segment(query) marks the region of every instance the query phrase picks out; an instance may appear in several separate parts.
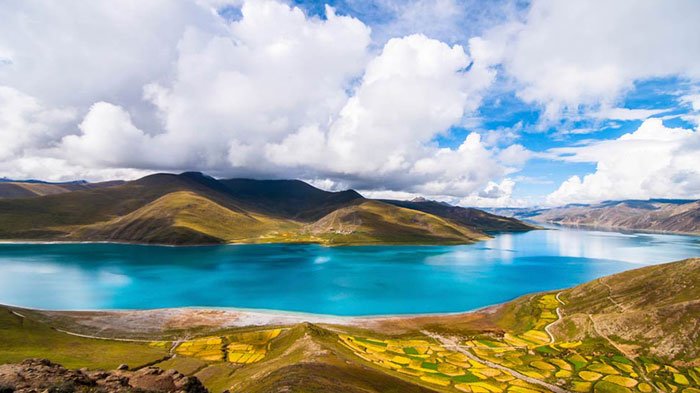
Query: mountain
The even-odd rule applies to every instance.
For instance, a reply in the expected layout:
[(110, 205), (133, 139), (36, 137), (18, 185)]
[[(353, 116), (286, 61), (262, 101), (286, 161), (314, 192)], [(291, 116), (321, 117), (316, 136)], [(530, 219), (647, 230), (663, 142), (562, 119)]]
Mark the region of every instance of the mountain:
[(419, 209), (366, 199), (353, 190), (334, 192), (324, 191), (297, 180), (216, 179), (197, 172), (187, 172), (180, 174), (155, 174), (133, 181), (93, 187), (35, 197), (0, 199), (0, 239), (53, 240), (121, 241), (142, 243), (183, 244), (298, 242), (333, 244), (422, 243), (470, 243), (487, 237), (486, 232), (491, 231), (496, 224), (508, 230), (531, 228), (517, 221), (474, 211), (469, 214), (480, 219), (465, 219), (456, 214), (433, 213)]
[(608, 201), (592, 205), (570, 205), (563, 207), (529, 212), (528, 215), (516, 214), (516, 217), (563, 225), (595, 227), (617, 229), (667, 232), (693, 234), (700, 234), (700, 201), (694, 200), (649, 199), (651, 200), (636, 200)]
[[(377, 393), (381, 392), (528, 393), (648, 393), (657, 392), (698, 393), (700, 387), (700, 262), (698, 258), (645, 267), (605, 277), (572, 288), (526, 295), (509, 302), (470, 313), (439, 315), (367, 318), (340, 318), (295, 314), (266, 314), (216, 309), (175, 309), (77, 312), (32, 310), (0, 306), (0, 386), (9, 392), (31, 383), (17, 375), (41, 375), (56, 384), (70, 380), (83, 387), (74, 377), (88, 377), (104, 391), (128, 391), (128, 387), (156, 390), (157, 384), (147, 384), (143, 376), (198, 379), (210, 392), (326, 392)], [(112, 390), (109, 375), (124, 376), (124, 389)], [(114, 369), (123, 362), (138, 372), (118, 371), (99, 373), (87, 370)], [(22, 361), (28, 357), (42, 357), (65, 365), (68, 371), (44, 360)], [(35, 389), (60, 390), (36, 383)]]
[(420, 211), (438, 216), (455, 222), (468, 227), (477, 227), (484, 231), (492, 232), (501, 231), (525, 231), (533, 229), (533, 226), (513, 219), (488, 213), (482, 210), (454, 206), (441, 202), (431, 201), (424, 198), (416, 198), (411, 201), (385, 200), (381, 201), (397, 206)]
[(124, 183), (121, 181), (114, 181), (94, 183), (89, 183), (82, 181), (59, 183), (52, 183), (33, 180), (17, 181), (4, 178), (0, 180), (0, 199), (11, 198), (22, 198), (57, 194), (81, 190), (85, 190), (104, 187), (108, 187)]

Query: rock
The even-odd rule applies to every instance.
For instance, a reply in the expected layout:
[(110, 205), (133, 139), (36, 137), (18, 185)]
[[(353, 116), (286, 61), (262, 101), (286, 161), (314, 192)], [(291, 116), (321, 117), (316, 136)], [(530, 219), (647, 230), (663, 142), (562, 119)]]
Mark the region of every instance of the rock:
[(175, 383), (178, 389), (178, 390), (184, 393), (208, 393), (208, 391), (204, 385), (202, 384), (200, 380), (195, 377), (190, 377), (186, 376)]
[(135, 391), (159, 393), (173, 392), (188, 393), (209, 393), (203, 385), (196, 377), (186, 376), (174, 370), (164, 371), (156, 367), (148, 367), (135, 371), (129, 371), (120, 367), (118, 371), (102, 371), (70, 370), (44, 359), (28, 359), (18, 364), (12, 364), (0, 365), (0, 393), (69, 393), (91, 391), (97, 391), (107, 393), (130, 393)]

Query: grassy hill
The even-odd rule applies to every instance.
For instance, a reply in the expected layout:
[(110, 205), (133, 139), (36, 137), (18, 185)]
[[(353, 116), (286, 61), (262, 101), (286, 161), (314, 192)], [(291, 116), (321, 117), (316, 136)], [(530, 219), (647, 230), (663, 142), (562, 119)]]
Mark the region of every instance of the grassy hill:
[(455, 222), (465, 226), (479, 228), (484, 231), (492, 232), (501, 231), (523, 231), (532, 230), (533, 226), (529, 225), (517, 220), (488, 213), (479, 209), (469, 208), (465, 208), (429, 200), (411, 201), (383, 200), (383, 202), (402, 207), (416, 210), (435, 215)]
[[(352, 190), (337, 192), (323, 191), (298, 180), (260, 180), (240, 179), (218, 180), (196, 172), (186, 172), (179, 175), (156, 174), (134, 181), (28, 198), (0, 199), (0, 239), (120, 241), (171, 244), (188, 244), (286, 242), (311, 242), (328, 244), (433, 243), (467, 243), (485, 238), (484, 232), (493, 228), (482, 222), (457, 221), (422, 211), (368, 200)], [(500, 222), (510, 222), (513, 228), (525, 225), (513, 219), (493, 218)], [(351, 221), (358, 224), (348, 226)]]
[[(502, 305), (469, 314), (364, 319), (281, 325), (242, 325), (240, 312), (217, 310), (161, 310), (130, 312), (49, 312), (0, 307), (0, 363), (16, 363), (27, 357), (45, 357), (73, 368), (113, 368), (121, 362), (136, 368), (149, 364), (199, 378), (212, 392), (233, 391), (258, 392), (393, 392), (542, 393), (546, 392), (637, 393), (667, 392), (688, 393), (700, 392), (700, 365), (698, 317), (700, 259), (689, 260), (632, 270), (557, 292), (531, 294)], [(139, 339), (132, 342), (78, 337), (63, 330), (85, 335)]]
[(582, 332), (592, 328), (597, 335), (610, 338), (626, 351), (637, 356), (658, 356), (669, 359), (683, 359), (691, 361), (700, 357), (700, 259), (692, 259), (674, 263), (642, 268), (599, 279), (564, 292), (561, 297), (566, 302), (564, 319), (554, 330), (555, 334), (568, 339), (576, 339)]
[(485, 235), (481, 232), (442, 218), (415, 210), (398, 207), (377, 201), (363, 201), (363, 202), (336, 210), (307, 227), (308, 231), (314, 235), (327, 239), (331, 243), (372, 243), (376, 242), (391, 243), (461, 243), (486, 239)]

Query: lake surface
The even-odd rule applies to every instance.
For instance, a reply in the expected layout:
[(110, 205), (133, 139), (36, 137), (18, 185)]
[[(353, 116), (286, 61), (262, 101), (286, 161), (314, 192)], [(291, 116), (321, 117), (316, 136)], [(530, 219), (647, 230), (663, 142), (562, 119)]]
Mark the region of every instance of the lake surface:
[(700, 255), (700, 237), (651, 234), (628, 234), (560, 228), (553, 230), (498, 235), (492, 240), (466, 246), (380, 246), (331, 248), (314, 245), (237, 245), (202, 247), (169, 247), (111, 244), (0, 244), (0, 303), (47, 309), (138, 309), (189, 306), (227, 307), (295, 311), (346, 316), (451, 312), (465, 311), (510, 300), (527, 293), (568, 287), (623, 270)]

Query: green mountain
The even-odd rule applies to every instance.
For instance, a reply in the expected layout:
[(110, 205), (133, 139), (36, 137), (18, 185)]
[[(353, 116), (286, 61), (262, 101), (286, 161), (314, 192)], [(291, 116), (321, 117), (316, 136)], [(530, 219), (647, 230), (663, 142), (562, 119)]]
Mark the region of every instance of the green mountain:
[(508, 219), (483, 213), (479, 220), (466, 220), (455, 214), (437, 213), (366, 199), (353, 190), (338, 192), (323, 191), (298, 180), (262, 180), (238, 179), (218, 180), (197, 172), (187, 172), (180, 174), (155, 174), (133, 181), (40, 196), (0, 199), (0, 239), (119, 241), (144, 243), (183, 244), (298, 242), (332, 244), (418, 243), (422, 244), (467, 243), (486, 238), (486, 233), (497, 226), (507, 230), (522, 230), (530, 227), (514, 219)]
[[(344, 319), (318, 316), (256, 314), (230, 310), (185, 309), (89, 312), (38, 311), (0, 306), (0, 388), (52, 390), (44, 381), (61, 382), (61, 378), (86, 386), (112, 392), (116, 375), (134, 388), (168, 391), (140, 377), (144, 375), (198, 378), (211, 392), (372, 392), (563, 393), (647, 393), (658, 392), (697, 393), (700, 389), (700, 309), (700, 258), (646, 267), (606, 277), (565, 290), (527, 295), (508, 303), (465, 314)], [(83, 369), (114, 369), (124, 362), (138, 371), (112, 371), (104, 374)], [(44, 357), (77, 371), (69, 371), (43, 361), (23, 361), (29, 357)], [(36, 375), (34, 381), (16, 375)]]

